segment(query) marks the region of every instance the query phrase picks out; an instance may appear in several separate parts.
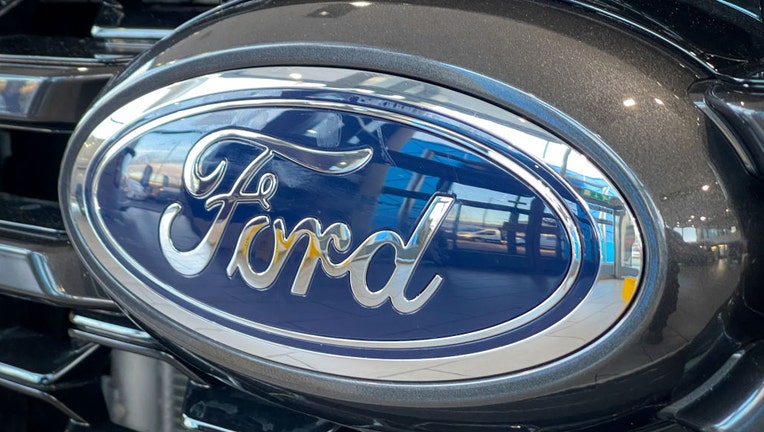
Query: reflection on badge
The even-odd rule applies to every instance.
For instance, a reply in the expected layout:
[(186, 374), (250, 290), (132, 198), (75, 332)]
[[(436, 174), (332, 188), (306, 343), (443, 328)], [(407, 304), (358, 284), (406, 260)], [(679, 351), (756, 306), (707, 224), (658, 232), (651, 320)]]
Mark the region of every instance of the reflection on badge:
[(130, 310), (134, 301), (167, 317), (169, 325), (261, 361), (345, 377), (394, 382), (459, 381), (512, 373), (566, 356), (598, 338), (621, 317), (636, 293), (643, 259), (621, 251), (641, 245), (639, 230), (615, 185), (581, 153), (518, 116), (463, 94), (400, 77), (352, 70), (299, 67), (246, 69), (205, 76), (177, 83), (136, 99), (105, 118), (78, 151), (70, 194), (76, 228), (94, 257), (94, 264), (117, 282), (109, 289)]

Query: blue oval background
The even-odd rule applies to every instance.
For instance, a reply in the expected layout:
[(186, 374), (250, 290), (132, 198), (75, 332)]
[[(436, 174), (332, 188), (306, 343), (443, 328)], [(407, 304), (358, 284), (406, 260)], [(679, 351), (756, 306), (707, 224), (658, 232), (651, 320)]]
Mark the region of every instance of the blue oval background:
[[(206, 305), (252, 322), (308, 334), (345, 339), (392, 341), (440, 338), (484, 329), (518, 317), (546, 299), (561, 284), (570, 262), (571, 247), (559, 220), (529, 187), (490, 161), (460, 145), (412, 126), (369, 116), (329, 110), (282, 107), (278, 108), (242, 108), (196, 115), (164, 124), (137, 138), (106, 163), (99, 181), (97, 201), (105, 227), (118, 245), (144, 269), (131, 268), (139, 278), (143, 269), (165, 284)], [(305, 217), (315, 217), (325, 226), (339, 221), (348, 225), (354, 234), (351, 250), (371, 233), (384, 229), (395, 230), (406, 240), (430, 197), (438, 191), (457, 200), (427, 250), (408, 287), (407, 295), (412, 298), (437, 273), (445, 279), (442, 286), (422, 309), (410, 315), (398, 314), (388, 302), (377, 308), (367, 308), (354, 301), (347, 278), (333, 279), (317, 270), (306, 297), (291, 295), (290, 287), (307, 242), (298, 242), (276, 284), (264, 292), (247, 287), (238, 274), (229, 279), (225, 271), (242, 227), (253, 216), (267, 213), (257, 204), (240, 204), (209, 267), (196, 277), (179, 276), (167, 263), (159, 248), (158, 219), (167, 206), (178, 201), (184, 210), (172, 228), (172, 239), (181, 251), (196, 246), (218, 212), (204, 209), (204, 201), (190, 196), (180, 182), (182, 167), (190, 147), (207, 133), (232, 125), (269, 135), (307, 147), (326, 149), (371, 148), (375, 152), (370, 163), (355, 173), (340, 176), (315, 173), (276, 156), (260, 173), (273, 172), (280, 181), (268, 216), (284, 218), (288, 231)], [(589, 218), (573, 194), (550, 172), (496, 140), (445, 119), (449, 126), (503, 151), (542, 177), (565, 200), (580, 227), (584, 254), (581, 272), (571, 292), (548, 313), (528, 325), (496, 337), (457, 346), (433, 348), (431, 355), (451, 355), (502, 346), (533, 334), (557, 322), (581, 301), (593, 284), (599, 264), (598, 243)], [(366, 356), (371, 349), (326, 346), (277, 336), (229, 321), (172, 295), (143, 276), (149, 286), (199, 315), (260, 338), (321, 351)], [(243, 168), (260, 152), (254, 147), (227, 141), (216, 148), (216, 155), (204, 161), (212, 168), (222, 157), (228, 160), (227, 174), (215, 193), (227, 191)], [(393, 267), (392, 251), (385, 248), (377, 254), (367, 280), (372, 290), (385, 282)], [(257, 270), (266, 267), (271, 250), (267, 240), (260, 238), (249, 259)], [(389, 350), (374, 356), (419, 357), (415, 350)], [(131, 263), (115, 254), (128, 269)], [(361, 102), (374, 106), (373, 97)]]

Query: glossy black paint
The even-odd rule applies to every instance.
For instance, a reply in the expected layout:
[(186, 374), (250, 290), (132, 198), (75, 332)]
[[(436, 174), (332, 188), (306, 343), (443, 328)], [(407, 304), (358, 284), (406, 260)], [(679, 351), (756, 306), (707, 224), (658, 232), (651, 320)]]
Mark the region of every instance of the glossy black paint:
[[(28, 397), (40, 400), (67, 416), (83, 423), (104, 421), (105, 415), (105, 403), (99, 387), (100, 377), (108, 360), (108, 350), (95, 345), (72, 342), (50, 331), (51, 329), (61, 330), (60, 320), (66, 317), (66, 310), (5, 298), (1, 304), (5, 311), (0, 322), (1, 351), (0, 360), (0, 387)], [(31, 326), (30, 316), (39, 317)], [(47, 319), (39, 319), (42, 315)]]
[(717, 126), (733, 144), (738, 156), (745, 164), (749, 172), (761, 178), (764, 172), (764, 95), (759, 91), (752, 90), (738, 85), (732, 85), (715, 81), (709, 81), (696, 84), (692, 90), (697, 104)]
[[(0, 55), (0, 69), (7, 77), (0, 77), (0, 127), (51, 132), (62, 132), (71, 131), (108, 80), (122, 68), (105, 62), (93, 62), (84, 67), (82, 63), (74, 61), (67, 65), (63, 61), (53, 65), (42, 62), (27, 64), (19, 62), (6, 56)], [(66, 100), (67, 104), (53, 103), (60, 100)]]
[[(507, 401), (474, 409), (403, 408), (330, 402), (266, 390), (256, 383), (239, 384), (287, 404), (359, 425), (372, 423), (372, 419), (395, 428), (437, 429), (445, 424), (476, 427), (500, 424), (541, 425), (603, 421), (616, 411), (648, 409), (671, 399), (672, 390), (700, 380), (721, 363), (737, 344), (728, 329), (747, 309), (728, 302), (740, 295), (737, 283), (758, 256), (745, 247), (761, 237), (744, 222), (761, 206), (752, 199), (756, 181), (748, 181), (752, 188), (731, 190), (739, 184), (729, 178), (743, 171), (736, 154), (688, 99), (686, 88), (708, 72), (637, 35), (613, 29), (600, 21), (599, 15), (560, 4), (458, 2), (406, 5), (385, 2), (354, 10), (337, 3), (275, 2), (256, 10), (258, 3), (237, 3), (184, 28), (143, 56), (150, 65), (137, 81), (116, 83), (138, 93), (190, 76), (244, 66), (291, 64), (333, 65), (383, 71), (440, 83), (504, 106), (500, 85), (486, 86), (455, 71), (463, 67), (536, 95), (600, 136), (631, 168), (661, 214), (655, 226), (688, 226), (702, 219), (707, 229), (728, 230), (736, 253), (720, 260), (682, 241), (652, 247), (668, 249), (661, 278), (645, 289), (659, 298), (638, 312), (642, 322), (618, 334), (610, 349), (590, 354), (598, 360), (580, 367), (575, 375), (551, 373), (507, 388)], [(570, 139), (574, 135), (568, 123), (551, 123), (535, 107), (511, 105), (512, 110)], [(641, 338), (653, 322), (665, 324), (667, 320), (682, 328), (667, 330), (650, 341)], [(473, 38), (475, 29), (480, 29), (481, 38)], [(559, 417), (563, 408), (571, 417)], [(603, 401), (598, 395), (612, 395)]]
[(764, 407), (760, 395), (764, 386), (764, 374), (760, 366), (764, 350), (761, 343), (754, 343), (734, 354), (707, 382), (695, 389), (692, 393), (663, 410), (662, 415), (675, 418), (679, 422), (697, 430), (712, 430), (722, 432), (752, 432), (761, 430), (764, 426)]
[(758, 0), (735, 0), (729, 1), (707, 0), (574, 0), (573, 2), (615, 21), (620, 25), (638, 31), (663, 44), (682, 53), (714, 74), (726, 80), (756, 83), (762, 80), (764, 45), (764, 29), (761, 5)]

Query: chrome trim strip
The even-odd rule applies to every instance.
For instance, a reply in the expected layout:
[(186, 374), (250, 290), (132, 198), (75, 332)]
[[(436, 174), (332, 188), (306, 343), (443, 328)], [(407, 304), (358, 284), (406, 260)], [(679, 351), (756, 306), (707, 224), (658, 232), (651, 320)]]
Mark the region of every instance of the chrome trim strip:
[(80, 262), (73, 257), (73, 250), (67, 245), (54, 245), (46, 246), (29, 244), (30, 248), (36, 246), (38, 250), (32, 250), (24, 247), (24, 243), (0, 239), (0, 268), (4, 269), (4, 276), (0, 282), (0, 292), (23, 297), (36, 299), (43, 302), (58, 305), (72, 305), (80, 307), (91, 307), (114, 308), (113, 302), (97, 292), (94, 285), (84, 277)]
[(6, 290), (15, 291), (21, 294), (40, 296), (51, 295), (56, 295), (50, 291), (50, 286), (41, 281), (37, 271), (42, 266), (34, 264), (34, 259), (35, 253), (29, 250), (13, 246), (0, 244), (0, 262), (6, 273), (1, 283)]
[(91, 344), (83, 349), (77, 357), (60, 369), (46, 373), (39, 373), (30, 371), (8, 364), (0, 363), (0, 377), (21, 383), (25, 383), (29, 385), (46, 385), (54, 383), (62, 378), (64, 375), (77, 366), (99, 348), (97, 344)]
[[(80, 66), (72, 64), (59, 64), (49, 66), (44, 63), (52, 59), (42, 59), (38, 62), (26, 57), (31, 64), (13, 64), (3, 67), (6, 73), (0, 74), (0, 97), (9, 103), (0, 104), (0, 122), (4, 125), (31, 130), (66, 130), (78, 121), (85, 112), (88, 104), (95, 97), (102, 86), (117, 72), (119, 68), (103, 63)], [(43, 102), (58, 99), (73, 94), (79, 95), (79, 103), (58, 104)], [(2, 59), (12, 61), (20, 56), (1, 55)]]
[(184, 413), (182, 416), (182, 426), (188, 430), (207, 432), (236, 432), (236, 431), (218, 426), (198, 420), (194, 419), (190, 417)]
[(152, 344), (155, 342), (153, 337), (141, 330), (127, 327), (79, 315), (73, 314), (70, 319), (71, 323), (80, 329), (122, 341), (130, 342), (141, 345)]
[(697, 107), (713, 122), (728, 141), (733, 148), (735, 152), (748, 172), (756, 175), (758, 171), (755, 163), (743, 144), (741, 142), (737, 135), (730, 126), (713, 108), (708, 105), (701, 95), (700, 97), (693, 101)]
[(84, 425), (90, 425), (87, 421), (59, 399), (51, 394), (41, 390), (0, 377), (0, 386), (30, 397), (32, 397), (46, 402), (54, 407), (70, 418)]
[[(164, 361), (176, 369), (181, 373), (190, 379), (196, 384), (202, 387), (208, 387), (208, 382), (206, 380), (172, 355), (162, 350), (153, 348), (146, 345), (133, 343), (119, 339), (113, 339), (109, 337), (76, 329), (70, 329), (68, 333), (70, 337), (118, 350), (125, 351)], [(157, 346), (155, 340), (151, 338), (151, 342)]]
[(93, 25), (91, 29), (91, 36), (95, 38), (114, 39), (139, 39), (158, 40), (163, 38), (172, 33), (174, 29), (133, 28), (121, 27), (104, 27), (96, 25)]
[[(369, 94), (370, 83), (363, 88), (331, 86), (328, 78), (339, 79), (357, 71), (311, 67), (274, 67), (225, 72), (187, 80), (147, 94), (122, 107), (96, 127), (78, 152), (70, 175), (68, 203), (74, 226), (102, 267), (123, 284), (124, 288), (175, 323), (180, 323), (193, 332), (244, 353), (281, 364), (346, 377), (389, 382), (435, 382), (468, 380), (515, 372), (555, 360), (579, 350), (609, 330), (627, 309), (636, 294), (612, 308), (605, 308), (586, 326), (575, 325), (589, 318), (601, 293), (612, 291), (612, 286), (599, 281), (572, 312), (553, 326), (524, 340), (488, 351), (450, 357), (399, 360), (370, 359), (313, 352), (258, 339), (206, 320), (180, 307), (147, 287), (118, 263), (91, 228), (93, 218), (75, 191), (83, 184), (90, 166), (90, 161), (102, 151), (106, 151), (102, 160), (109, 160), (118, 149), (110, 141), (157, 109), (193, 98), (239, 88), (276, 89), (294, 89), (317, 88), (340, 91), (361, 96)], [(508, 147), (530, 135), (513, 126), (525, 121), (507, 111), (471, 97), (425, 83), (387, 75), (365, 72), (366, 76), (408, 82), (428, 88), (426, 99), (415, 94), (405, 94), (406, 103), (457, 119), (505, 142)], [(416, 126), (455, 140), (511, 172), (515, 172), (554, 206), (554, 212), (563, 219), (575, 251), (580, 254), (579, 232), (564, 203), (536, 177), (499, 152), (434, 125), (390, 112), (325, 101), (283, 100), (274, 99), (271, 106), (305, 106), (338, 110), (356, 110), (400, 122), (415, 122)], [(122, 145), (158, 124), (209, 110), (210, 105), (177, 112), (147, 123), (118, 138)], [(376, 97), (398, 104), (402, 95), (389, 93), (377, 85), (373, 91)], [(250, 105), (254, 101), (218, 103), (220, 110)], [(601, 171), (591, 166), (614, 190), (618, 190)], [(409, 346), (410, 341), (390, 341), (397, 348)], [(586, 159), (568, 144), (559, 143), (569, 149), (571, 154)], [(571, 188), (581, 205), (588, 209), (583, 198)], [(264, 374), (262, 367), (254, 363), (252, 368)], [(635, 238), (639, 241), (640, 231), (635, 225)], [(242, 72), (259, 75), (242, 78)], [(266, 106), (264, 100), (257, 100), (258, 106)], [(577, 274), (578, 268), (571, 265), (572, 274)], [(550, 165), (539, 158), (534, 158), (540, 164)], [(580, 262), (581, 256), (576, 254), (574, 262)], [(555, 295), (563, 296), (559, 287)], [(627, 207), (627, 215), (635, 222)], [(423, 346), (420, 340), (415, 346)]]
[(7, 103), (0, 105), (0, 116), (4, 116), (19, 117), (23, 118), (29, 116), (33, 109), (36, 95), (47, 80), (41, 77), (0, 74), (0, 96), (3, 100), (16, 101), (16, 105)]
[(750, 17), (759, 21), (762, 21), (762, 18), (760, 14), (761, 9), (760, 9), (760, 5), (756, 5), (758, 6), (759, 13), (749, 10), (736, 4), (731, 1), (725, 0), (717, 0), (718, 2), (723, 4), (731, 8), (736, 11), (746, 15)]

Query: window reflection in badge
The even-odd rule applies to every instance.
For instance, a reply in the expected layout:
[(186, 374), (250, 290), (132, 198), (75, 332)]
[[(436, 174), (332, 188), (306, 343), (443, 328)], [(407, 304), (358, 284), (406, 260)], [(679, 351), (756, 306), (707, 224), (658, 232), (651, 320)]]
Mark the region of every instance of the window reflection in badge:
[[(514, 372), (568, 355), (600, 337), (626, 311), (637, 289), (626, 299), (618, 281), (629, 275), (637, 288), (643, 257), (630, 255), (628, 263), (619, 255), (625, 241), (640, 244), (639, 230), (616, 186), (581, 153), (530, 122), (497, 107), (453, 91), (399, 77), (359, 71), (302, 67), (298, 68), (257, 68), (225, 72), (177, 83), (132, 101), (99, 124), (81, 149), (73, 181), (87, 191), (81, 199), (77, 226), (99, 261), (119, 284), (111, 289), (150, 306), (179, 327), (259, 359), (338, 376), (399, 382), (475, 379)], [(596, 322), (589, 323), (595, 303), (598, 311)]]

